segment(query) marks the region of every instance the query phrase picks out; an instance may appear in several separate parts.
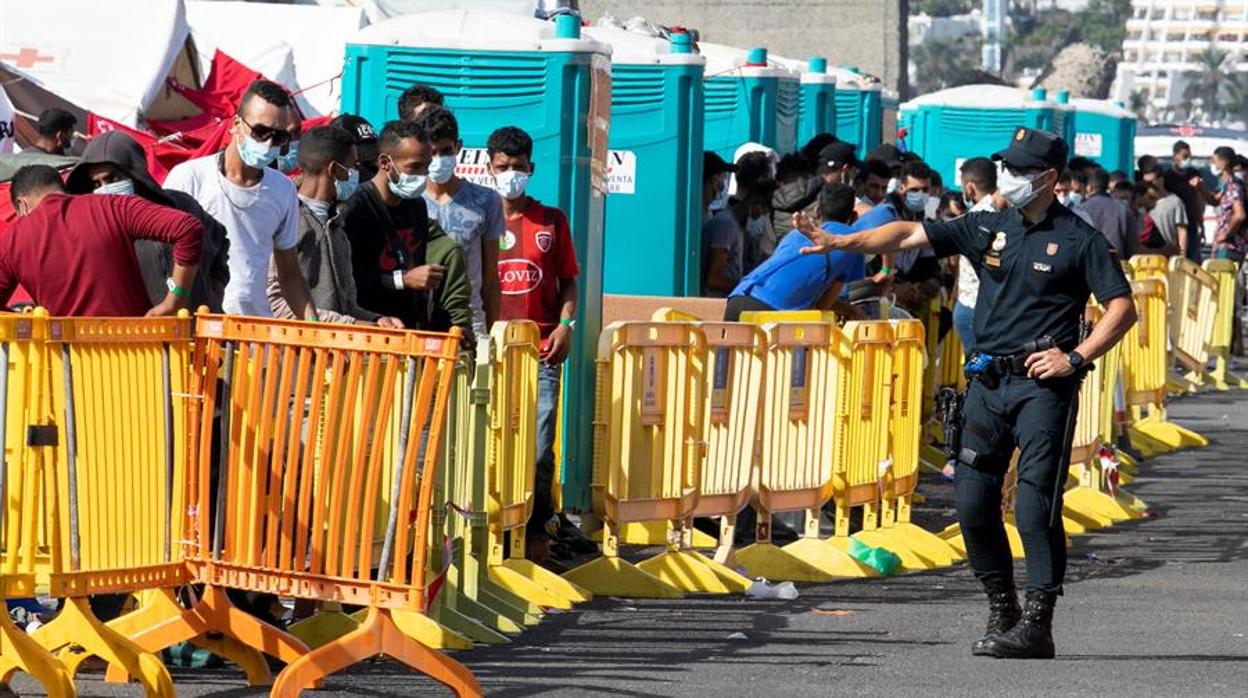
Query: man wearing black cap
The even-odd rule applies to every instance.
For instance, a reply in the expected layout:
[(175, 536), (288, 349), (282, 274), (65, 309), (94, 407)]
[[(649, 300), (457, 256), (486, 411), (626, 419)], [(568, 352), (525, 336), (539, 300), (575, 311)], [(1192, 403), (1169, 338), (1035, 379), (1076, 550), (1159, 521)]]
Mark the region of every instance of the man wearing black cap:
[(727, 209), (727, 174), (735, 171), (735, 166), (726, 162), (714, 152), (706, 151), (704, 155), (703, 187), (702, 194), (703, 217), (702, 236), (704, 258), (703, 273), (703, 293), (708, 296), (726, 297), (742, 278), (744, 261), (744, 233), (731, 211)]
[(329, 125), (347, 131), (353, 138), (357, 160), (354, 166), (359, 172), (361, 182), (370, 180), (375, 176), (378, 169), (378, 142), (377, 135), (371, 123), (362, 117), (350, 114), (342, 114), (332, 120)]
[[(956, 457), (955, 493), (959, 519), (972, 568), (990, 597), (988, 632), (973, 646), (973, 654), (1003, 658), (1051, 658), (1054, 654), (1051, 626), (1055, 598), (1061, 594), (1066, 562), (1065, 538), (1060, 511), (1079, 385), (1085, 368), (1119, 341), (1136, 320), (1130, 287), (1103, 236), (1055, 199), (1053, 189), (1069, 152), (1059, 136), (1019, 127), (1009, 147), (993, 156), (1005, 164), (997, 185), (1009, 208), (999, 212), (976, 212), (948, 222), (897, 222), (852, 235), (827, 235), (802, 218), (802, 229), (815, 243), (807, 253), (847, 250), (877, 254), (931, 246), (939, 257), (961, 254), (973, 263), (980, 279), (975, 315), (976, 352), (968, 362), (963, 427)], [(1014, 448), (1020, 450), (1015, 517), (1025, 550), (1028, 580), (1025, 610), (1018, 608), (1010, 549), (1002, 520), (1002, 486)], [(1102, 318), (1085, 338), (1079, 330), (1086, 304), (1091, 294), (1106, 308)]]

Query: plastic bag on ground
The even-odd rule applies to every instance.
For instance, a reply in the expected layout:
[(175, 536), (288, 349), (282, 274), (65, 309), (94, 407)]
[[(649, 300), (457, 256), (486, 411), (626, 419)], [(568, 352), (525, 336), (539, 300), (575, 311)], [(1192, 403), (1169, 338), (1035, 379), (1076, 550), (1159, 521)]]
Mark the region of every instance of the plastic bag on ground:
[(799, 592), (792, 582), (787, 581), (776, 584), (769, 584), (766, 579), (760, 577), (751, 583), (744, 593), (747, 597), (759, 599), (772, 599), (793, 600), (799, 597)]
[(875, 548), (862, 543), (856, 539), (850, 538), (850, 544), (849, 555), (854, 559), (872, 568), (881, 576), (888, 576), (897, 570), (901, 563), (900, 558), (892, 552), (882, 548)]

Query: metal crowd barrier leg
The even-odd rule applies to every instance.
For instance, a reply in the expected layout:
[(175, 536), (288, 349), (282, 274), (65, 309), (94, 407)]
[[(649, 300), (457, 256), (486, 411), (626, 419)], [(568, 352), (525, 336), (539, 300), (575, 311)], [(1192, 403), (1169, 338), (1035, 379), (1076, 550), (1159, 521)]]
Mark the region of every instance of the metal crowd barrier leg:
[[(796, 581), (824, 582), (842, 578), (876, 577), (875, 570), (855, 560), (847, 551), (819, 535), (823, 505), (841, 493), (844, 483), (836, 481), (838, 465), (844, 462), (847, 447), (846, 412), (852, 384), (851, 351), (844, 335), (832, 322), (783, 322), (764, 326), (768, 341), (763, 405), (761, 451), (754, 504), (758, 514), (756, 542), (737, 551), (737, 558), (752, 577)], [(771, 541), (771, 514), (779, 512), (803, 512), (805, 520), (799, 539), (781, 548)]]

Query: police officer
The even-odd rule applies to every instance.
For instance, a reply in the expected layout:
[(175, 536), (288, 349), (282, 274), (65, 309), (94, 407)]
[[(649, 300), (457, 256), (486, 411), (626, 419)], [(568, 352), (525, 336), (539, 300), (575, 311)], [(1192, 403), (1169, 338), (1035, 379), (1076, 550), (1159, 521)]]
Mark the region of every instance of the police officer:
[[(998, 191), (1010, 207), (1001, 212), (977, 212), (949, 222), (896, 222), (856, 234), (840, 236), (823, 233), (803, 218), (799, 227), (814, 241), (807, 254), (839, 250), (879, 254), (931, 246), (939, 257), (961, 254), (972, 261), (981, 283), (975, 309), (976, 364), (983, 372), (973, 375), (964, 402), (964, 421), (955, 480), (956, 504), (971, 566), (989, 596), (988, 632), (973, 645), (973, 654), (1009, 658), (1053, 658), (1051, 623), (1055, 599), (1061, 593), (1066, 564), (1065, 536), (1060, 511), (1079, 383), (1086, 367), (1118, 342), (1136, 320), (1130, 287), (1103, 236), (1055, 199), (1054, 186), (1067, 159), (1068, 148), (1061, 138), (1043, 131), (1019, 127), (1009, 146), (992, 157), (1003, 164)], [(1025, 549), (1027, 573), (1026, 607), (1020, 609), (1015, 590), (1010, 549), (1002, 519), (1002, 486), (1014, 448), (1019, 448), (1016, 521)], [(1104, 306), (1105, 313), (1086, 338), (1081, 338), (1080, 325), (1090, 293)]]

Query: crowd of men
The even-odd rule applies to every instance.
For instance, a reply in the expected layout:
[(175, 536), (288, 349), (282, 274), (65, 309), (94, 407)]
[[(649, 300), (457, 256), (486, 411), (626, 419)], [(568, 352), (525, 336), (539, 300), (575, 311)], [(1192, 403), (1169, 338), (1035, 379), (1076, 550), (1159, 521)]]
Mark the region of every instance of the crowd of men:
[[(844, 234), (873, 228), (895, 221), (949, 221), (970, 212), (1004, 210), (1007, 206), (997, 191), (998, 165), (987, 158), (972, 158), (959, 163), (959, 191), (946, 191), (940, 175), (917, 156), (890, 144), (881, 145), (860, 162), (854, 146), (822, 133), (793, 153), (782, 156), (759, 144), (742, 145), (731, 164), (712, 152), (704, 153), (703, 206), (703, 289), (706, 296), (727, 298), (725, 319), (735, 320), (748, 311), (827, 309), (845, 318), (869, 317), (880, 304), (866, 302), (888, 296), (895, 306), (919, 316), (943, 290), (954, 298), (950, 322), (967, 348), (976, 345), (972, 321), (979, 281), (970, 263), (956, 258), (940, 264), (929, 252), (880, 255), (867, 259), (853, 252), (833, 251), (814, 260), (802, 259), (803, 234), (793, 231), (792, 214), (802, 210), (829, 232)], [(1215, 150), (1207, 170), (1192, 166), (1190, 145), (1178, 140), (1169, 162), (1152, 156), (1139, 157), (1135, 173), (1110, 172), (1085, 157), (1071, 158), (1054, 187), (1059, 201), (1102, 233), (1120, 259), (1143, 253), (1185, 257), (1199, 263), (1205, 253), (1205, 208), (1214, 205), (1218, 211), (1208, 254), (1240, 260), (1248, 249), (1248, 218), (1243, 177), (1248, 170), (1248, 160), (1226, 145)]]
[[(471, 351), (496, 320), (536, 322), (542, 338), (538, 415), (538, 480), (528, 550), (536, 558), (547, 556), (551, 535), (582, 549), (587, 543), (554, 513), (550, 494), (561, 365), (568, 354), (576, 316), (578, 264), (566, 215), (526, 194), (529, 180), (550, 163), (533, 162), (533, 139), (521, 128), (503, 125), (487, 139), (491, 186), (470, 182), (455, 174), (461, 143), (457, 120), (436, 89), (414, 84), (401, 97), (397, 117), (377, 130), (362, 117), (346, 114), (306, 132), (291, 93), (276, 83), (258, 79), (241, 97), (227, 144), (220, 152), (178, 164), (159, 185), (138, 142), (119, 130), (93, 137), (67, 174), (45, 164), (26, 164), (10, 179), (10, 197), (18, 218), (0, 238), (0, 297), (7, 301), (20, 285), (35, 303), (57, 316), (156, 316), (198, 307), (238, 315), (437, 331), (459, 327)], [(26, 150), (45, 155), (63, 155), (74, 141), (73, 115), (50, 108), (39, 118), (39, 140)]]

